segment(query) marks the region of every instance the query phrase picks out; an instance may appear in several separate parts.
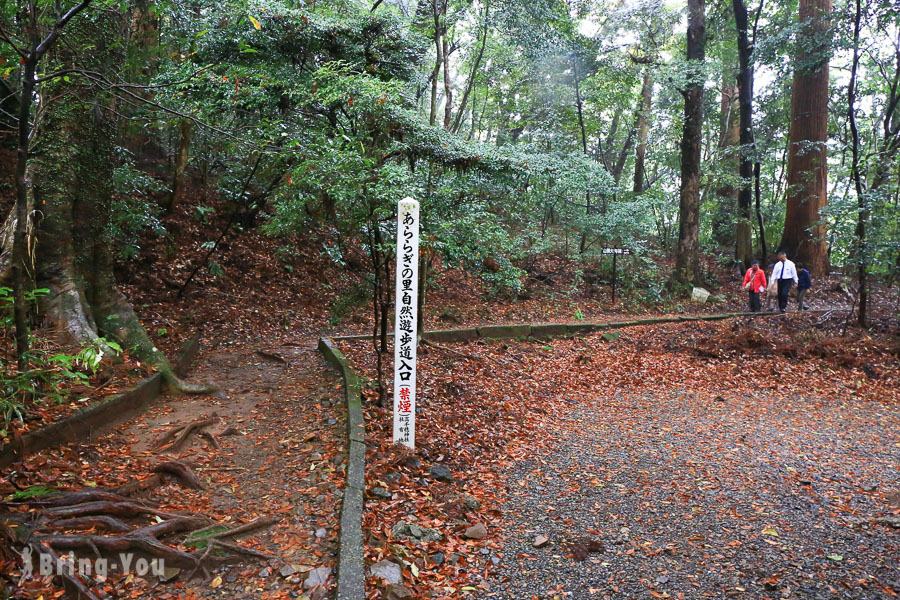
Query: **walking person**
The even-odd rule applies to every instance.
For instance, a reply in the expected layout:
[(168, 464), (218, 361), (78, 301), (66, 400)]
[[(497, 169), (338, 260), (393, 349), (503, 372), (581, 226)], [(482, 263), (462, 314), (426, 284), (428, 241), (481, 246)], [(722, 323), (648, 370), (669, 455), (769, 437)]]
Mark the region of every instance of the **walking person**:
[(800, 263), (798, 266), (798, 295), (797, 293), (798, 310), (802, 311), (808, 308), (804, 306), (804, 302), (807, 292), (811, 287), (811, 277), (809, 272), (806, 268), (806, 264)]
[(765, 292), (767, 287), (765, 274), (763, 270), (759, 268), (759, 260), (753, 260), (750, 269), (748, 269), (744, 277), (743, 287), (748, 290), (749, 296), (750, 312), (761, 312), (761, 307), (760, 294)]
[(778, 260), (775, 264), (772, 274), (772, 279), (777, 282), (778, 307), (780, 312), (785, 313), (787, 307), (789, 294), (793, 284), (798, 282), (798, 277), (796, 267), (794, 263), (787, 259), (786, 252), (778, 251)]

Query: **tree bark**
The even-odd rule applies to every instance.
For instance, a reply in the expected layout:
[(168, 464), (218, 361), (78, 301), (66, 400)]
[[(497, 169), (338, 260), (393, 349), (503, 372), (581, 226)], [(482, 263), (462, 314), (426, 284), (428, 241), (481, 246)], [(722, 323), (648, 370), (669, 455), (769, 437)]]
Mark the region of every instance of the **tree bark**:
[(788, 181), (785, 226), (780, 247), (795, 260), (806, 263), (811, 272), (822, 275), (828, 272), (828, 260), (824, 226), (820, 221), (819, 211), (827, 204), (827, 165), (826, 144), (827, 140), (829, 67), (827, 57), (829, 43), (820, 39), (828, 31), (832, 6), (831, 0), (800, 0), (799, 17), (803, 37), (819, 41), (813, 49), (805, 50), (799, 45), (796, 53), (791, 105), (790, 150), (788, 161)]
[[(461, 126), (464, 113), (471, 92), (473, 88), (475, 79), (485, 50), (489, 26), (488, 17), (489, 19), (489, 2), (486, 2), (484, 12), (484, 27), (481, 47), (475, 61), (463, 95), (457, 115), (452, 128), (453, 133), (458, 133)], [(475, 110), (473, 105), (471, 117), (474, 126), (475, 115), (474, 117)]]
[(191, 140), (194, 122), (188, 119), (183, 119), (180, 124), (180, 139), (175, 160), (172, 188), (166, 208), (166, 212), (171, 213), (174, 211), (181, 199), (181, 195), (183, 191), (184, 177), (189, 158), (189, 148)]
[(735, 210), (737, 206), (738, 189), (733, 182), (733, 174), (738, 165), (735, 159), (735, 150), (737, 150), (740, 138), (740, 127), (738, 111), (738, 87), (729, 81), (732, 76), (732, 70), (727, 68), (724, 74), (720, 102), (720, 111), (721, 117), (718, 149), (721, 167), (725, 172), (724, 181), (720, 182), (715, 194), (717, 199), (711, 223), (713, 238), (719, 245), (728, 246), (735, 244), (736, 235), (735, 218)]
[(646, 179), (645, 168), (646, 144), (649, 131), (649, 117), (652, 105), (653, 81), (648, 67), (644, 74), (641, 92), (641, 102), (638, 115), (637, 132), (637, 141), (633, 185), (633, 192), (640, 195), (645, 189), (645, 183)]
[[(751, 205), (752, 199), (751, 187), (754, 169), (754, 160), (755, 142), (752, 119), (753, 111), (752, 103), (753, 97), (754, 72), (751, 60), (752, 50), (749, 35), (749, 21), (747, 8), (743, 0), (733, 0), (733, 8), (737, 30), (738, 41), (739, 71), (737, 81), (739, 93), (739, 141), (741, 148), (739, 174), (742, 182), (737, 197), (738, 217), (736, 225), (735, 258), (743, 263), (745, 268), (749, 268), (752, 252)], [(767, 257), (760, 257), (763, 261)]]
[(687, 60), (692, 69), (687, 87), (682, 93), (685, 100), (684, 112), (685, 116), (681, 146), (681, 174), (679, 220), (679, 236), (675, 269), (670, 280), (675, 286), (682, 287), (691, 282), (700, 283), (699, 258), (699, 224), (700, 178), (704, 83), (702, 69), (705, 58), (705, 0), (688, 0)]
[(853, 43), (853, 50), (850, 81), (848, 85), (848, 117), (851, 134), (851, 148), (852, 152), (851, 175), (854, 183), (858, 206), (857, 222), (855, 229), (856, 245), (855, 256), (857, 264), (858, 290), (858, 308), (857, 319), (860, 326), (865, 328), (867, 319), (868, 294), (867, 285), (867, 263), (866, 232), (869, 215), (864, 181), (860, 172), (860, 163), (859, 150), (860, 142), (855, 110), (857, 79), (859, 63), (859, 43), (862, 15), (861, 0), (856, 0), (855, 7)]
[(449, 48), (449, 43), (447, 39), (446, 30), (444, 30), (442, 37), (443, 76), (445, 96), (444, 119), (443, 123), (445, 130), (449, 130), (451, 126), (452, 106), (453, 95), (450, 77), (449, 58), (450, 49)]
[(431, 99), (429, 119), (430, 125), (434, 126), (436, 122), (437, 108), (437, 100), (438, 78), (443, 61), (442, 54), (441, 27), (440, 13), (439, 4), (441, 0), (432, 0), (432, 12), (434, 24), (434, 41), (436, 52), (435, 65), (432, 73), (431, 82)]
[[(28, 165), (35, 205), (42, 207), (35, 225), (37, 243), (35, 247), (37, 285), (50, 290), (41, 305), (43, 317), (58, 331), (77, 342), (95, 344), (105, 353), (113, 353), (101, 338), (114, 339), (140, 359), (155, 366), (165, 377), (168, 384), (181, 391), (196, 392), (211, 390), (208, 386), (191, 386), (178, 379), (165, 356), (152, 343), (128, 301), (117, 287), (113, 272), (114, 250), (107, 235), (113, 195), (112, 174), (115, 163), (114, 144), (117, 138), (116, 123), (110, 94), (94, 89), (78, 77), (68, 82), (60, 79), (44, 84), (41, 90), (41, 116), (37, 126), (34, 157)], [(118, 72), (124, 60), (119, 37), (122, 15), (114, 11), (106, 11), (94, 19), (80, 21), (70, 32), (70, 41), (56, 58), (61, 64), (70, 65), (77, 57), (81, 67), (100, 72)], [(70, 49), (88, 45), (92, 47), (90, 56), (73, 56)]]

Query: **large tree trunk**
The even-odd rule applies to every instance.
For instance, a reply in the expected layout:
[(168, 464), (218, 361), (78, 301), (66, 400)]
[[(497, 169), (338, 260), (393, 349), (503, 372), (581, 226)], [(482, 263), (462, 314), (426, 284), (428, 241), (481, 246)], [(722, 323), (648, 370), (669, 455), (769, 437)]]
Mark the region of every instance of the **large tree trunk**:
[[(484, 27), (481, 46), (478, 54), (474, 62), (471, 73), (464, 92), (457, 115), (452, 128), (453, 133), (458, 133), (460, 128), (469, 97), (474, 85), (474, 82), (484, 54), (489, 26), (489, 2), (485, 2), (484, 15)], [(475, 120), (475, 109), (474, 102), (471, 112), (471, 117), (473, 125)]]
[(751, 186), (754, 169), (754, 138), (752, 118), (753, 110), (752, 106), (754, 74), (751, 58), (752, 50), (748, 34), (749, 25), (748, 12), (743, 0), (733, 0), (733, 8), (738, 36), (739, 71), (737, 80), (739, 93), (739, 142), (741, 146), (739, 174), (741, 179), (741, 186), (737, 198), (738, 214), (735, 231), (735, 258), (743, 263), (745, 268), (749, 268), (752, 254), (751, 204), (752, 200)]
[(860, 138), (857, 125), (855, 107), (857, 78), (859, 63), (859, 44), (862, 14), (861, 0), (856, 0), (855, 9), (853, 45), (853, 56), (851, 66), (851, 75), (848, 87), (848, 120), (851, 132), (851, 146), (852, 154), (851, 173), (854, 183), (858, 206), (858, 216), (855, 230), (858, 285), (858, 322), (861, 327), (866, 327), (868, 299), (867, 276), (868, 250), (866, 246), (867, 223), (869, 215), (869, 210), (866, 200), (865, 186), (860, 169)]
[(829, 41), (823, 38), (828, 30), (832, 0), (800, 0), (799, 16), (804, 38), (817, 41), (814, 48), (806, 50), (799, 43), (794, 64), (801, 65), (795, 69), (793, 80), (786, 217), (781, 246), (794, 260), (806, 263), (811, 272), (821, 275), (827, 273), (828, 261), (824, 227), (821, 223), (819, 212), (827, 204), (827, 168), (826, 143), (827, 139), (829, 66), (827, 61)]
[(713, 214), (711, 226), (714, 241), (721, 246), (729, 246), (735, 243), (736, 236), (734, 222), (738, 193), (738, 189), (734, 183), (734, 173), (737, 169), (735, 154), (740, 139), (738, 107), (738, 87), (730, 82), (732, 72), (728, 68), (724, 75), (720, 103), (720, 134), (719, 141), (720, 163), (725, 174), (724, 181), (720, 182), (716, 191), (717, 202)]
[(167, 213), (172, 213), (179, 204), (183, 192), (184, 180), (186, 169), (189, 159), (189, 150), (194, 122), (189, 119), (183, 119), (179, 125), (180, 137), (175, 159), (173, 180), (171, 192), (166, 207)]
[(432, 0), (432, 13), (434, 25), (434, 40), (436, 55), (434, 68), (432, 72), (431, 83), (431, 91), (429, 121), (430, 125), (435, 125), (437, 112), (438, 78), (443, 61), (441, 34), (441, 13), (439, 5), (441, 0)]
[(681, 175), (679, 221), (679, 236), (675, 270), (670, 279), (672, 284), (683, 286), (691, 282), (699, 283), (699, 224), (700, 178), (703, 106), (703, 84), (702, 66), (705, 59), (705, 0), (688, 0), (687, 61), (693, 68), (687, 88), (683, 90), (685, 116), (681, 146)]
[(450, 75), (449, 55), (450, 51), (448, 39), (445, 30), (442, 37), (443, 74), (445, 97), (444, 120), (444, 129), (449, 130), (451, 127), (451, 122), (453, 98), (452, 87)]
[[(35, 205), (41, 208), (35, 227), (37, 243), (35, 249), (37, 286), (50, 289), (41, 306), (43, 317), (58, 333), (76, 342), (96, 344), (105, 351), (111, 351), (101, 338), (114, 340), (143, 360), (157, 367), (172, 386), (183, 391), (205, 391), (210, 389), (185, 385), (175, 376), (167, 359), (153, 344), (128, 302), (116, 285), (113, 270), (113, 250), (108, 234), (113, 192), (114, 145), (117, 135), (111, 95), (83, 84), (83, 79), (73, 78), (71, 82), (57, 80), (44, 86), (41, 92), (41, 111), (33, 158), (29, 165)], [(118, 41), (118, 15), (110, 11), (97, 19), (77, 27), (78, 40), (93, 40), (94, 47), (86, 68), (102, 72), (117, 70), (123, 58)], [(59, 58), (67, 64), (69, 59), (64, 50)]]
[(633, 184), (633, 193), (638, 194), (643, 193), (646, 179), (645, 168), (646, 144), (649, 131), (649, 118), (652, 102), (653, 82), (649, 67), (644, 73), (641, 92), (641, 100), (637, 125), (637, 140)]

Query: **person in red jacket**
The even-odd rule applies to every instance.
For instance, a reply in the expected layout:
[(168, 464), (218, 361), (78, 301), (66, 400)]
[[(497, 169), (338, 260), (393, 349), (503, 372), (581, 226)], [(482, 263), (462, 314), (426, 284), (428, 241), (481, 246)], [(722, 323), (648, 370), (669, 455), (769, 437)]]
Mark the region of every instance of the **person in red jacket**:
[(767, 286), (766, 277), (764, 271), (760, 269), (758, 260), (753, 260), (751, 266), (746, 273), (744, 279), (743, 287), (749, 291), (750, 312), (761, 312), (760, 294), (765, 292)]

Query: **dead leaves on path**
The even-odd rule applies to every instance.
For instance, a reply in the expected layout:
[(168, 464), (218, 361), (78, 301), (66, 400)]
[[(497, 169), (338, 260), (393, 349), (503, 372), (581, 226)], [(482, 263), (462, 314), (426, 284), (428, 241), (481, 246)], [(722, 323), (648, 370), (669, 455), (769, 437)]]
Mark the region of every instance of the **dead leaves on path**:
[[(760, 323), (755, 334), (743, 335), (746, 323), (687, 323), (629, 328), (618, 340), (607, 341), (597, 336), (541, 342), (479, 342), (449, 346), (456, 352), (424, 346), (420, 349), (417, 447), (414, 458), (390, 444), (391, 415), (370, 403), (367, 407), (367, 436), (370, 443), (367, 470), (367, 500), (364, 524), (368, 565), (386, 558), (402, 563), (403, 583), (422, 596), (441, 599), (466, 597), (490, 588), (493, 575), (508, 562), (499, 533), (504, 524), (503, 508), (511, 482), (504, 479), (514, 465), (526, 458), (541, 464), (541, 454), (554, 451), (552, 435), (578, 435), (578, 422), (565, 422), (575, 406), (594, 402), (603, 411), (606, 398), (618, 397), (617, 410), (625, 406), (653, 420), (660, 435), (668, 435), (665, 414), (655, 413), (643, 394), (657, 390), (686, 389), (698, 403), (698, 410), (762, 411), (759, 418), (766, 419), (765, 404), (757, 402), (761, 390), (777, 391), (779, 397), (817, 398), (820, 403), (865, 401), (886, 402), (885, 410), (895, 410), (900, 384), (900, 370), (890, 347), (879, 341), (861, 339), (832, 343), (846, 354), (857, 353), (865, 360), (849, 362), (836, 355), (805, 348), (802, 353), (767, 351), (757, 344), (767, 344), (789, 331)], [(444, 541), (428, 542), (397, 538), (390, 528), (403, 519), (443, 532)], [(370, 344), (344, 343), (348, 357), (364, 376), (375, 377)], [(476, 541), (464, 539), (461, 533), (474, 521), (488, 524), (488, 538)], [(449, 466), (455, 477), (451, 483), (434, 481), (427, 472), (434, 463)], [(465, 494), (477, 501), (479, 508), (458, 510), (456, 499)], [(610, 493), (641, 493), (641, 485), (652, 485), (652, 477), (634, 487), (612, 488)], [(801, 328), (802, 316), (790, 316), (781, 327)], [(376, 582), (371, 579), (370, 599), (380, 597)], [(590, 482), (576, 475), (570, 482), (576, 488)], [(575, 543), (569, 553), (576, 559), (584, 552)], [(691, 511), (677, 511), (678, 518), (693, 519)], [(834, 498), (836, 512), (845, 510), (842, 500)], [(695, 348), (716, 348), (716, 352), (697, 352)], [(791, 376), (772, 377), (773, 371)], [(746, 439), (748, 445), (764, 441)]]

